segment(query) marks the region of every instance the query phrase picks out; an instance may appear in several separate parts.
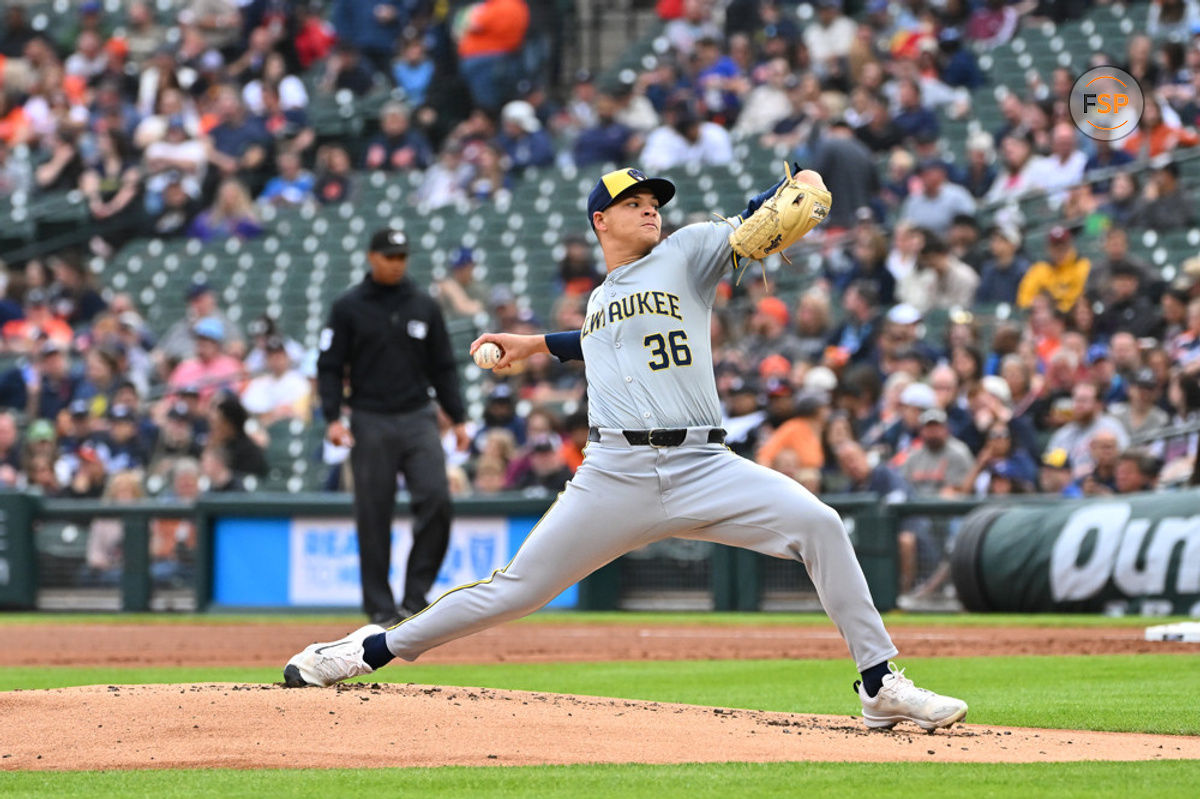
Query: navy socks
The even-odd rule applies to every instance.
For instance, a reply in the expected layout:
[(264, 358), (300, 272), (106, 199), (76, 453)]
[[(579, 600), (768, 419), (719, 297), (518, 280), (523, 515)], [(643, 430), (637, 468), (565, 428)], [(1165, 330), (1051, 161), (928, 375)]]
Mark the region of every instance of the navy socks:
[(887, 660), (884, 661), (861, 672), (863, 686), (868, 696), (873, 698), (878, 693), (882, 686), (883, 677), (890, 673)]
[(364, 660), (368, 665), (377, 670), (391, 661), (395, 657), (386, 646), (386, 633), (379, 633), (368, 637), (363, 640)]

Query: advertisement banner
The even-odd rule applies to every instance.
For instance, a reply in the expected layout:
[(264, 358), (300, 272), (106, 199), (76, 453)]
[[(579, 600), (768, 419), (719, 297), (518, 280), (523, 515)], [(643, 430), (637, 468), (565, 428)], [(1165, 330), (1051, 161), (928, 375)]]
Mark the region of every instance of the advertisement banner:
[[(289, 521), (287, 604), (306, 606), (358, 606), (361, 602), (358, 548), (353, 521), (348, 519), (300, 518)], [(430, 594), (431, 599), (458, 585), (485, 578), (508, 562), (508, 519), (501, 517), (458, 518), (453, 522), (447, 555)], [(397, 519), (393, 525), (389, 579), (394, 596), (401, 597), (404, 592), (404, 568), (412, 543), (411, 523), (406, 519)]]
[(965, 519), (952, 558), (956, 586), (966, 609), (1016, 612), (1067, 611), (1139, 612), (1148, 615), (1179, 614), (1200, 615), (1200, 491), (1166, 494), (1147, 494), (1066, 502), (1040, 507), (980, 508)]

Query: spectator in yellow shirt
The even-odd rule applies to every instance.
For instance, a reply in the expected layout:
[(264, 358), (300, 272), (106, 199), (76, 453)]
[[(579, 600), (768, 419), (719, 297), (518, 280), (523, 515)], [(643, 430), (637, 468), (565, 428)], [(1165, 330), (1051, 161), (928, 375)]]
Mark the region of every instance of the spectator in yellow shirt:
[(1068, 313), (1084, 290), (1091, 264), (1087, 258), (1080, 257), (1073, 245), (1071, 233), (1063, 226), (1054, 226), (1049, 233), (1047, 248), (1048, 260), (1040, 261), (1032, 265), (1019, 285), (1016, 303), (1022, 308), (1028, 308), (1039, 294), (1045, 293), (1050, 296), (1059, 310), (1064, 313)]

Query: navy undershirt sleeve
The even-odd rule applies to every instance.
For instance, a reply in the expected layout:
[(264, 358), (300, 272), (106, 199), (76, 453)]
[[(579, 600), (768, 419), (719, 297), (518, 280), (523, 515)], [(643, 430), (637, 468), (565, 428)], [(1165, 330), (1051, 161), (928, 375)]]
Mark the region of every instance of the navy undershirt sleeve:
[(573, 360), (584, 360), (582, 350), (580, 329), (553, 333), (548, 333), (544, 336), (548, 351), (562, 362)]

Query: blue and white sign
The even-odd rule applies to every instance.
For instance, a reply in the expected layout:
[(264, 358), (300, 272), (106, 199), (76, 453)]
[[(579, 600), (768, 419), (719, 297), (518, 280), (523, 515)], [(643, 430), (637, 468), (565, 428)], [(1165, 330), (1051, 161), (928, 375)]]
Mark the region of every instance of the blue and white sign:
[[(290, 522), (289, 555), (288, 604), (310, 606), (355, 606), (361, 603), (358, 548), (354, 525), (351, 520), (311, 518), (295, 518)], [(485, 578), (508, 562), (508, 519), (483, 517), (458, 519), (452, 525), (449, 549), (430, 596), (431, 600), (445, 591), (465, 583)], [(405, 519), (395, 521), (392, 531), (391, 565), (388, 577), (395, 597), (404, 596), (404, 569), (412, 543), (411, 522)]]
[[(221, 517), (213, 525), (213, 559), (212, 596), (214, 605), (232, 607), (323, 607), (360, 608), (361, 600), (357, 539), (351, 518), (300, 518)], [(485, 578), (509, 562), (538, 521), (537, 517), (459, 517), (453, 520), (447, 556), (429, 597), (431, 601), (450, 589)], [(411, 546), (411, 520), (400, 518), (393, 525), (390, 580), (395, 597), (403, 596), (404, 566)], [(547, 605), (553, 608), (576, 607), (579, 589), (572, 585)]]

